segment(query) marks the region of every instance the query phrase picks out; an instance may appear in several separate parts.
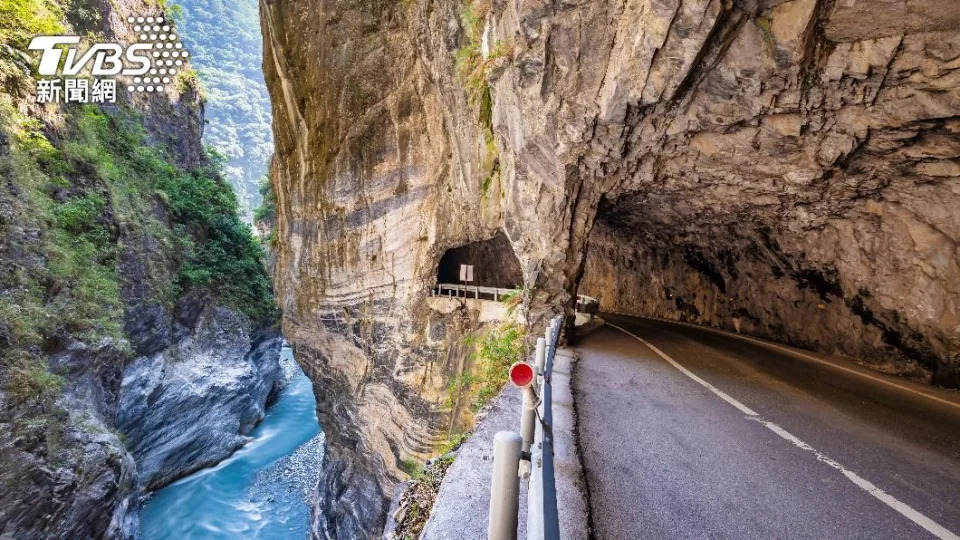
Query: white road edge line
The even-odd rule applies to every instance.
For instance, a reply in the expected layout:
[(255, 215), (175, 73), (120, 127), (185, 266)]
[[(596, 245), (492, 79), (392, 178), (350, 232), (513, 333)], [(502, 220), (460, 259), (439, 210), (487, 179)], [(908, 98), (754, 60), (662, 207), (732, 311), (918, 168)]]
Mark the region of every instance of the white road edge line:
[(661, 318), (633, 315), (627, 313), (611, 312), (619, 315), (636, 317), (676, 324), (710, 332), (724, 336), (739, 339), (784, 352), (816, 363), (832, 367), (889, 386), (950, 406), (960, 409), (960, 403), (941, 398), (897, 383), (883, 378), (846, 367), (842, 365), (819, 358), (803, 352), (747, 336), (708, 326)]
[(747, 419), (758, 422), (782, 438), (799, 448), (814, 454), (818, 460), (841, 472), (848, 480), (888, 506), (941, 540), (960, 540), (960, 537), (916, 510), (887, 493), (872, 483), (844, 467), (834, 460), (826, 456), (776, 424), (762, 419), (757, 413), (734, 398), (723, 392), (691, 372), (646, 340), (619, 326), (608, 322), (606, 324), (637, 340), (684, 374), (748, 416)]

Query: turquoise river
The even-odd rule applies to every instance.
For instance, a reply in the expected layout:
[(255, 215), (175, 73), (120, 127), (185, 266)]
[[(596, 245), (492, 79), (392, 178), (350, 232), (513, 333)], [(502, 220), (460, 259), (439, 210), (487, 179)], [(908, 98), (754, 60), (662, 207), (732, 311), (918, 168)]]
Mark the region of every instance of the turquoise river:
[(144, 540), (165, 539), (302, 539), (308, 536), (311, 512), (310, 503), (320, 472), (324, 439), (315, 412), (315, 400), (311, 383), (293, 361), (290, 349), (284, 346), (282, 354), (293, 372), (291, 380), (267, 411), (264, 419), (251, 434), (252, 440), (227, 459), (214, 467), (198, 471), (154, 493), (142, 508), (141, 535)]

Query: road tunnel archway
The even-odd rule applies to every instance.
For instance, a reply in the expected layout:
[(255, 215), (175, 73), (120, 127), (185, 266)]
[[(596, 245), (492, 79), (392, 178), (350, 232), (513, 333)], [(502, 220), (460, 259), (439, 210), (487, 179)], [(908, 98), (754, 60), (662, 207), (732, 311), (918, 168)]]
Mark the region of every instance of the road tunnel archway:
[[(863, 215), (854, 213), (825, 222), (821, 229), (797, 230), (778, 223), (779, 215), (754, 208), (705, 207), (690, 200), (648, 194), (630, 194), (602, 203), (587, 243), (586, 259), (576, 292), (598, 298), (604, 310), (689, 322), (762, 337), (811, 350), (844, 355), (865, 362), (882, 371), (954, 387), (960, 386), (960, 369), (951, 348), (949, 333), (932, 321), (922, 324), (909, 320), (888, 296), (899, 276), (882, 274), (866, 260), (860, 262), (840, 259), (846, 254), (890, 250), (877, 239), (897, 240), (894, 233), (879, 229)], [(876, 236), (844, 237), (842, 231), (856, 227)]]
[(520, 263), (509, 240), (501, 229), (491, 238), (448, 249), (440, 258), (437, 271), (437, 283), (460, 284), (465, 283), (461, 278), (461, 265), (472, 265), (473, 280), (468, 284), (480, 286), (504, 288), (519, 288), (523, 283), (523, 275)]

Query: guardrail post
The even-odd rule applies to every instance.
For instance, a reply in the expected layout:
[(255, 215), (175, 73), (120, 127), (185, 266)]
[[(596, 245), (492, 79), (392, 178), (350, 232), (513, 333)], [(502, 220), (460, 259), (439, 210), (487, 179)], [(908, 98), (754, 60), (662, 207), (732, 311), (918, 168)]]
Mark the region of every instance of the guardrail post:
[(517, 540), (517, 534), (519, 499), (519, 478), (518, 474), (522, 442), (521, 435), (515, 432), (502, 431), (495, 434), (492, 484), (488, 524), (488, 540)]
[(550, 326), (547, 327), (545, 331), (545, 357), (550, 354), (550, 350), (552, 350), (554, 341), (553, 340), (553, 333), (554, 325), (553, 320), (551, 320)]
[(545, 365), (545, 349), (546, 341), (543, 337), (538, 337), (536, 343), (535, 363), (537, 368), (538, 375), (542, 375), (544, 371)]
[[(542, 469), (542, 499), (541, 497), (543, 527), (542, 531), (544, 540), (559, 540), (559, 525), (554, 465), (554, 450), (552, 400), (552, 385), (545, 381), (541, 393), (543, 406), (540, 414), (544, 429), (542, 435), (541, 449)], [(559, 333), (560, 321), (559, 317), (551, 320), (551, 331), (550, 348), (547, 353), (546, 364), (547, 373), (552, 373), (556, 349), (556, 341)]]
[(538, 405), (539, 399), (534, 388), (531, 386), (524, 389), (523, 395), (521, 414), (521, 427), (520, 432), (523, 440), (522, 449), (523, 452), (529, 452), (534, 439), (536, 423), (536, 410)]

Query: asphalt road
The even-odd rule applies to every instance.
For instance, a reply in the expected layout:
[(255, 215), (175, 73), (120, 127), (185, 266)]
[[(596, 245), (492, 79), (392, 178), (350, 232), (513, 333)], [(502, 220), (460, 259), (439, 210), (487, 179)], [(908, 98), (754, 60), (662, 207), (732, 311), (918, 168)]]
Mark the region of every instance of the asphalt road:
[(645, 341), (656, 349), (609, 325), (581, 341), (574, 379), (579, 435), (590, 499), (593, 534), (599, 539), (680, 538), (745, 538), (888, 539), (957, 538), (960, 533), (960, 394), (881, 375), (842, 360), (813, 361), (735, 337), (672, 323), (606, 314), (602, 317)]

